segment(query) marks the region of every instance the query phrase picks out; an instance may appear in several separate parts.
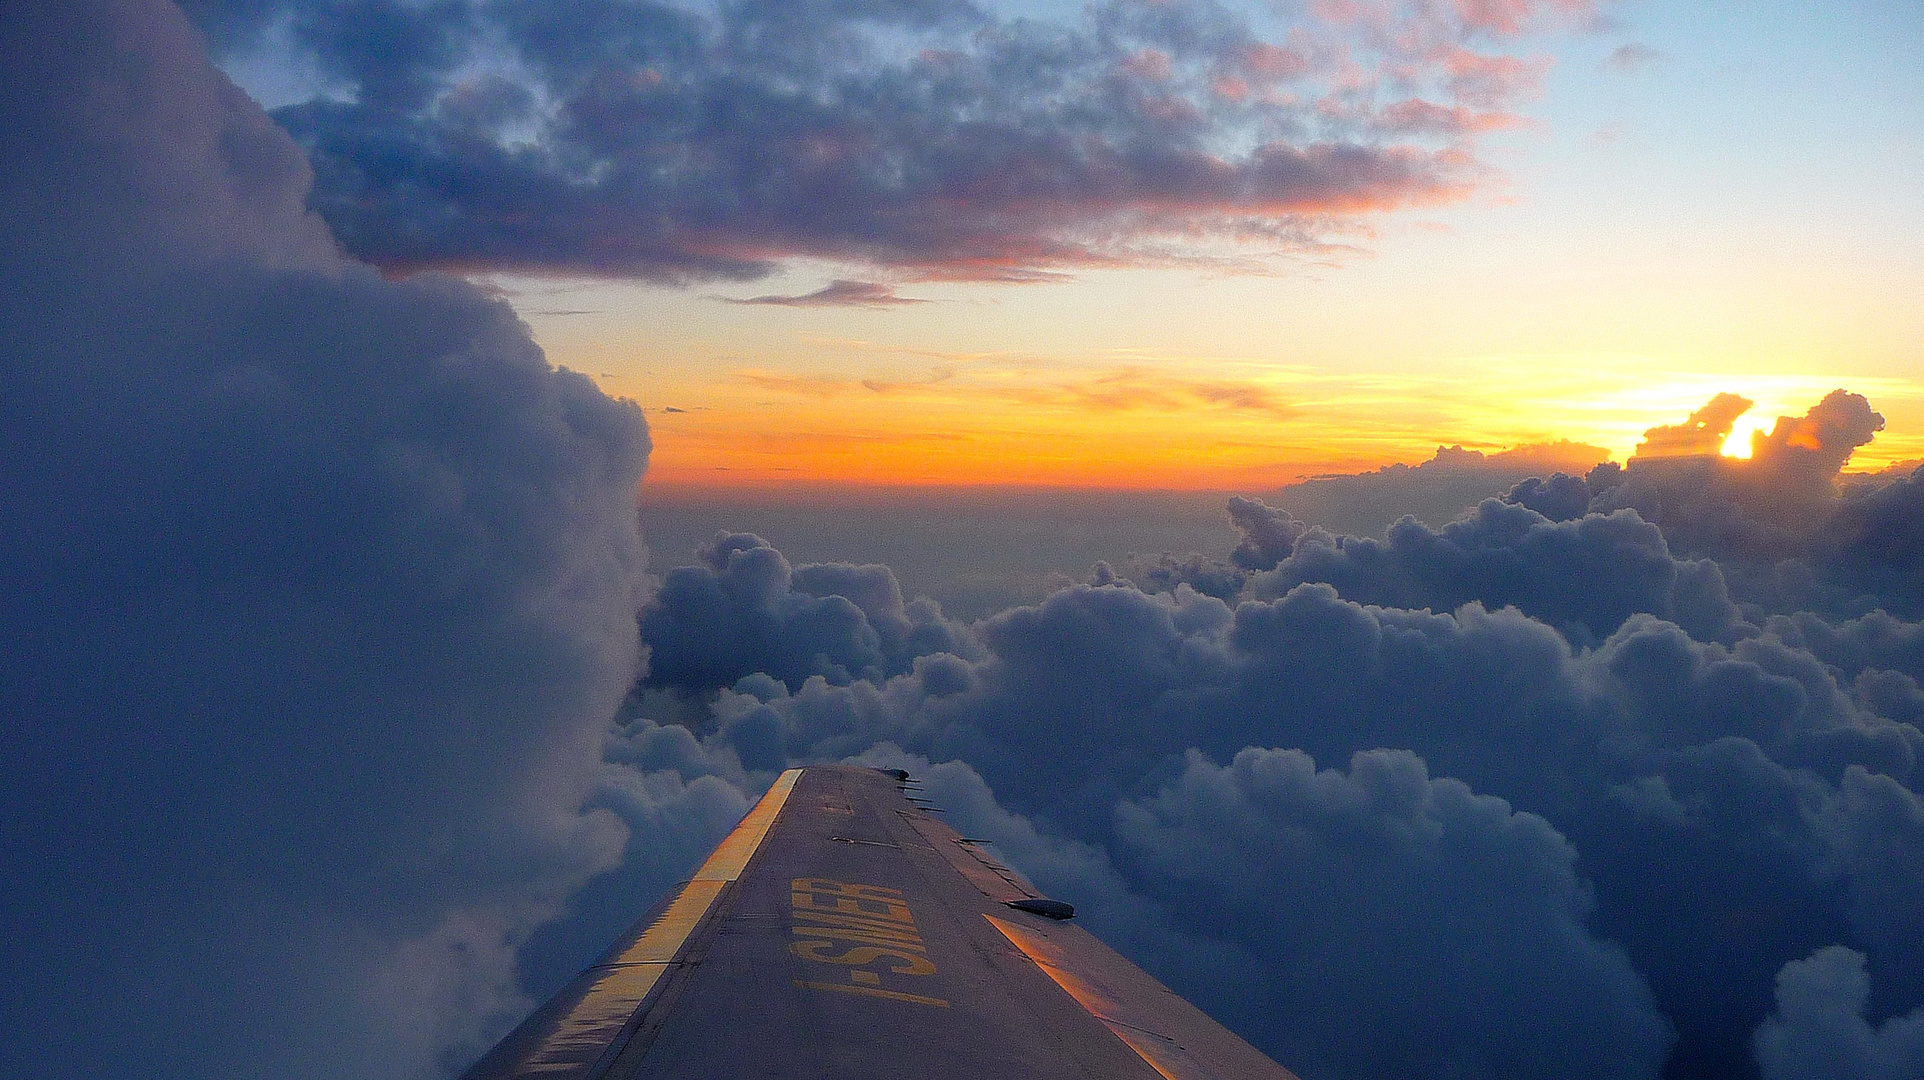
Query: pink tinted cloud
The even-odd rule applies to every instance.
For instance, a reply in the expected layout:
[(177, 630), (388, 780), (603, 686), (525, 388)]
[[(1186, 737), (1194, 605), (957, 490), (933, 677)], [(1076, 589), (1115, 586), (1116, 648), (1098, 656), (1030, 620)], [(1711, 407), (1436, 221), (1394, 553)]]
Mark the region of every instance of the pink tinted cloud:
[(1386, 130), (1401, 133), (1432, 132), (1453, 135), (1471, 135), (1518, 128), (1528, 122), (1522, 117), (1508, 112), (1483, 111), (1460, 105), (1441, 105), (1412, 97), (1387, 106), (1379, 113), (1381, 126)]
[(1171, 59), (1168, 53), (1156, 49), (1144, 48), (1127, 57), (1118, 65), (1121, 70), (1140, 78), (1158, 82), (1167, 81), (1171, 75)]
[(1477, 36), (1493, 39), (1511, 39), (1537, 27), (1558, 23), (1579, 22), (1595, 13), (1599, 0), (1450, 0), (1440, 3), (1429, 0), (1315, 0), (1310, 9), (1319, 20), (1330, 24), (1367, 26), (1382, 30), (1399, 28), (1407, 32), (1431, 36), (1449, 35), (1460, 39)]
[(1240, 78), (1228, 76), (1218, 78), (1211, 83), (1211, 89), (1218, 96), (1228, 101), (1241, 103), (1248, 99), (1250, 90), (1248, 82)]
[(1453, 10), (1465, 29), (1498, 37), (1513, 37), (1523, 32), (1533, 23), (1546, 16), (1572, 19), (1591, 14), (1597, 8), (1593, 0), (1455, 0)]
[(1439, 58), (1451, 94), (1465, 103), (1485, 107), (1493, 107), (1537, 92), (1551, 64), (1549, 58), (1485, 54), (1459, 47), (1445, 50)]
[(1269, 82), (1300, 78), (1310, 71), (1309, 61), (1297, 50), (1265, 42), (1253, 42), (1242, 48), (1236, 57), (1242, 70), (1250, 77), (1260, 81)]

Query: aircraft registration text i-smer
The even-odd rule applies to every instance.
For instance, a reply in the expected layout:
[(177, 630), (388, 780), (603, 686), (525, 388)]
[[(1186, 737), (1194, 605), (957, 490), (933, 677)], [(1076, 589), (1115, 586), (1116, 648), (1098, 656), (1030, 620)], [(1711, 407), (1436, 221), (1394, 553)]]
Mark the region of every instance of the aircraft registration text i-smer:
[(467, 1072), (463, 1080), (698, 1080), (890, 1078), (925, 1080), (1290, 1080), (1296, 1078), (1070, 921), (1071, 906), (1039, 895), (1028, 882), (908, 799), (905, 773), (830, 764), (786, 771), (687, 883)]

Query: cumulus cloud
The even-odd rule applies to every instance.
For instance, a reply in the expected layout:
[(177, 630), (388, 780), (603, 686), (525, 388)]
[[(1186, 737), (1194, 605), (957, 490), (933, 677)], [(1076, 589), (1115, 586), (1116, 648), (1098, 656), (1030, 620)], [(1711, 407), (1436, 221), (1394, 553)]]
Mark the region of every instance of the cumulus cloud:
[(1924, 557), (1916, 540), (1924, 535), (1924, 499), (1915, 469), (1848, 481), (1842, 471), (1856, 449), (1871, 441), (1885, 422), (1864, 397), (1839, 389), (1798, 417), (1779, 417), (1769, 430), (1754, 432), (1749, 459), (1727, 458), (1719, 451), (1750, 401), (1722, 393), (1682, 424), (1652, 427), (1626, 466), (1607, 463), (1582, 475), (1557, 473), (1519, 483), (1505, 498), (1560, 521), (1629, 507), (1660, 528), (1676, 553), (1717, 558), (1735, 598), (1766, 610), (1814, 609), (1833, 617), (1865, 615), (1879, 608), (1911, 618), (1924, 616)]
[(1586, 931), (1591, 895), (1575, 870), (1576, 850), (1547, 822), (1448, 779), (1431, 779), (1421, 759), (1407, 750), (1354, 754), (1348, 772), (1320, 770), (1300, 751), (1245, 749), (1221, 767), (1192, 752), (1181, 775), (1152, 796), (1118, 806), (1120, 849), (1144, 867), (1154, 889), (1202, 925), (1219, 927), (1259, 961), (1265, 976), (1258, 986), (1212, 995), (1220, 1013), (1261, 1034), (1304, 1075), (1397, 1075), (1656, 1077), (1670, 1044), (1669, 1027), (1623, 952)]
[(1684, 423), (1676, 425), (1660, 425), (1647, 430), (1633, 456), (1645, 462), (1669, 457), (1711, 457), (1719, 454), (1737, 419), (1750, 409), (1754, 402), (1735, 394), (1719, 393), (1706, 405), (1692, 414)]
[(1228, 501), (1228, 513), (1232, 522), (1242, 535), (1242, 539), (1230, 555), (1230, 562), (1245, 570), (1272, 570), (1283, 559), (1288, 557), (1307, 528), (1285, 511), (1270, 507), (1258, 500), (1235, 495)]
[[(1807, 650), (1841, 673), (1859, 678), (1901, 674), (1914, 679), (1924, 679), (1924, 623), (1907, 622), (1880, 610), (1859, 618), (1830, 622), (1811, 611), (1770, 617), (1766, 625), (1772, 633)], [(1886, 692), (1901, 698), (1905, 695), (1893, 683)]]
[[(1820, 534), (1819, 551), (1823, 567), (1838, 583), (1872, 603), (1924, 618), (1924, 465), (1883, 483), (1868, 483), (1846, 488)], [(1866, 606), (1860, 599), (1855, 606)]]
[(1564, 473), (1580, 476), (1610, 456), (1603, 448), (1565, 440), (1490, 453), (1453, 446), (1439, 446), (1433, 457), (1414, 466), (1398, 463), (1357, 475), (1316, 477), (1288, 486), (1268, 499), (1296, 517), (1335, 533), (1374, 537), (1407, 514), (1433, 527), (1449, 523), (1488, 498), (1499, 497), (1527, 479)]
[(965, 0), (905, 3), (587, 3), (560, 10), (522, 2), (429, 5), (295, 0), (260, 6), (205, 0), (192, 6), (228, 54), (305, 73), (316, 95), (274, 113), (307, 147), (319, 173), (314, 203), (354, 253), (388, 268), (449, 267), (628, 275), (661, 280), (750, 279), (800, 255), (934, 279), (1033, 280), (1085, 267), (1249, 258), (1328, 247), (1373, 214), (1462, 198), (1490, 175), (1473, 154), (1476, 134), (1516, 123), (1504, 105), (1531, 92), (1544, 64), (1507, 54), (1518, 34), (1580, 16), (1589, 3), (1426, 4), (1319, 5), (1278, 41), (1266, 40), (1243, 14), (1209, 0), (1098, 3), (1066, 23), (1001, 16)]
[(1874, 1026), (1863, 1016), (1870, 997), (1870, 980), (1865, 970), (1865, 954), (1838, 945), (1814, 952), (1809, 958), (1786, 965), (1777, 977), (1777, 1012), (1757, 1031), (1756, 1048), (1765, 1080), (1899, 1080), (1924, 1074), (1924, 1007)]
[(732, 829), (774, 777), (770, 774), (751, 774), (723, 741), (698, 739), (687, 727), (624, 715), (603, 737), (603, 763), (587, 805), (617, 816), (629, 829), (619, 866), (590, 880), (566, 899), (566, 916), (536, 928), (515, 952), (515, 985), (523, 987), (532, 1001), (541, 1001), (604, 953), (613, 937), (626, 929), (653, 901), (685, 879)]
[(1862, 396), (1839, 390), (1828, 395), (1802, 417), (1779, 417), (1771, 430), (1754, 433), (1750, 459), (1725, 458), (1719, 453), (1737, 418), (1750, 408), (1749, 400), (1723, 393), (1681, 425), (1652, 428), (1626, 466), (1621, 481), (1592, 504), (1592, 509), (1628, 506), (1664, 528), (1674, 544), (1686, 551), (1754, 558), (1795, 554), (1815, 540), (1838, 500), (1837, 478), (1853, 452), (1881, 430), (1885, 421)]
[(1651, 613), (1684, 624), (1701, 638), (1720, 638), (1744, 632), (1745, 626), (1715, 562), (1673, 558), (1660, 529), (1628, 510), (1551, 521), (1524, 502), (1556, 498), (1539, 491), (1540, 481), (1527, 481), (1512, 491), (1511, 502), (1488, 499), (1466, 516), (1436, 530), (1407, 516), (1390, 527), (1383, 540), (1337, 534), (1303, 525), (1286, 512), (1243, 497), (1232, 497), (1228, 516), (1244, 537), (1226, 564), (1198, 554), (1140, 562), (1137, 577), (1151, 591), (1170, 591), (1180, 584), (1221, 599), (1278, 597), (1305, 582), (1331, 583), (1347, 599), (1389, 607), (1448, 611), (1473, 601), (1492, 606), (1512, 605), (1555, 626), (1576, 645), (1591, 645), (1637, 613)]
[[(1226, 563), (1195, 552), (1179, 557), (1166, 552), (1153, 560), (1138, 556), (1133, 561), (1132, 572), (1148, 592), (1172, 592), (1181, 584), (1218, 599), (1230, 600), (1244, 589), (1254, 571), (1274, 570), (1278, 563), (1290, 557), (1297, 542), (1310, 528), (1285, 511), (1245, 496), (1231, 496), (1227, 508), (1230, 521), (1241, 537)], [(1134, 583), (1118, 576), (1105, 564), (1098, 564), (1095, 584)]]
[(1044, 896), (1075, 896), (1076, 920), (1118, 948), (1131, 948), (1144, 963), (1197, 978), (1212, 969), (1252, 967), (1255, 959), (1234, 945), (1177, 923), (1159, 902), (1133, 889), (1114, 866), (1105, 848), (1052, 832), (1002, 805), (987, 782), (972, 767), (961, 761), (930, 762), (925, 756), (907, 753), (891, 742), (884, 742), (848, 760), (873, 767), (908, 770), (920, 783), (924, 797), (944, 810), (944, 820), (971, 839), (986, 841), (988, 854), (1016, 867)]
[(907, 604), (891, 571), (879, 565), (819, 564), (792, 569), (785, 558), (758, 535), (723, 533), (701, 552), (708, 565), (671, 570), (640, 619), (652, 649), (648, 685), (700, 692), (759, 672), (795, 687), (814, 675), (842, 685), (861, 677), (874, 681), (905, 672), (917, 657), (938, 652), (974, 654), (968, 630), (942, 617), (939, 606), (923, 597)]
[(1577, 644), (1589, 644), (1613, 631), (1634, 613), (1649, 613), (1686, 623), (1702, 636), (1716, 637), (1739, 620), (1716, 564), (1673, 559), (1660, 530), (1629, 510), (1554, 523), (1523, 507), (1487, 499), (1472, 515), (1435, 530), (1408, 518), (1391, 527), (1384, 541), (1311, 531), (1275, 569), (1252, 580), (1254, 595), (1279, 596), (1303, 581), (1328, 582), (1353, 600), (1393, 607), (1451, 610), (1474, 600), (1490, 605), (1513, 605), (1555, 626)]
[(583, 881), (619, 860), (626, 829), (611, 812), (593, 809), (603, 728), (637, 672), (643, 557), (632, 500), (649, 447), (639, 410), (548, 364), (508, 307), (457, 281), (426, 277), (398, 284), (338, 255), (326, 226), (303, 206), (310, 175), (297, 146), (209, 64), (181, 11), (159, 3), (103, 1), (0, 9), (0, 342), (0, 452), (10, 464), (0, 515), (0, 620), (10, 655), (0, 678), (0, 814), (10, 1022), (0, 1040), (0, 1071), (15, 1075), (419, 1076), (460, 1063), (527, 1005), (514, 977), (516, 948)]
[[(1781, 967), (1837, 941), (1870, 954), (1882, 999), (1907, 1008), (1924, 1000), (1924, 958), (1910, 905), (1924, 832), (1919, 804), (1919, 627), (1887, 614), (1844, 620), (1732, 604), (1718, 562), (1672, 555), (1665, 532), (1628, 508), (1555, 519), (1496, 500), (1442, 530), (1405, 521), (1384, 542), (1335, 536), (1249, 498), (1229, 510), (1244, 539), (1229, 558), (1164, 559), (989, 617), (970, 629), (978, 654), (924, 653), (889, 678), (740, 679), (692, 723), (757, 770), (889, 746), (977, 778), (952, 796), (1016, 840), (1006, 854), (1018, 867), (1076, 865), (1059, 880), (1101, 899), (1105, 932), (1178, 989), (1210, 1007), (1307, 1077), (1404, 1075), (1426, 1045), (1467, 1075), (1566, 1075), (1598, 1060), (1626, 1075), (1758, 1076), (1751, 1035), (1772, 1012), (1771, 981)], [(1527, 1009), (1454, 1012), (1441, 991), (1379, 1003), (1363, 984), (1426, 985), (1433, 978), (1507, 1001), (1527, 987), (1561, 986)], [(1466, 924), (1479, 911), (1511, 927), (1536, 927), (1499, 971), (1465, 967), (1499, 932)], [(1413, 847), (1349, 849), (1374, 813), (1400, 822)], [(1317, 1001), (1344, 1002), (1343, 1016), (1398, 1016), (1382, 1026), (1318, 1020)], [(1470, 858), (1475, 835), (1512, 838), (1497, 863)], [(1541, 875), (1524, 892), (1495, 868), (1509, 858)], [(1575, 482), (1609, 489), (1622, 473), (1600, 468)], [(1576, 503), (1568, 477), (1531, 489)], [(1404, 799), (1367, 814), (1378, 781)], [(1357, 756), (1347, 776), (1311, 764)], [(1410, 928), (1399, 912), (1448, 910)], [(1237, 770), (1290, 776), (1264, 787)], [(1411, 942), (1402, 950), (1361, 948), (1372, 941)], [(1337, 873), (1311, 858), (1346, 858)]]

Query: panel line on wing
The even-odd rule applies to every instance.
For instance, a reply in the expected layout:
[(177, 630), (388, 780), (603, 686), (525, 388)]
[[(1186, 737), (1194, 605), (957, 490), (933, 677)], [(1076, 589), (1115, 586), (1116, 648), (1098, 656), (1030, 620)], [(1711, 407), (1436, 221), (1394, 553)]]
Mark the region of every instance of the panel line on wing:
[(951, 1003), (943, 999), (852, 984), (832, 983), (795, 979), (793, 984), (802, 988), (838, 992), (920, 1004), (947, 1009)]
[(1074, 1000), (1166, 1080), (1219, 1080), (1216, 1073), (1199, 1063), (1174, 1040), (1134, 1020), (1143, 1020), (1118, 999), (1122, 996), (1107, 987), (1044, 934), (985, 913), (984, 918)]

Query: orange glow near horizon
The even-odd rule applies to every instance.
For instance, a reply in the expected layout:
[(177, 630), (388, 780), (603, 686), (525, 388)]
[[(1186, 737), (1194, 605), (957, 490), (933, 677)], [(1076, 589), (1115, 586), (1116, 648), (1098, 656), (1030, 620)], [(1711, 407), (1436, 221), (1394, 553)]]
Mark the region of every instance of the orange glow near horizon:
[[(1328, 287), (1302, 278), (1198, 280), (1144, 272), (1073, 285), (916, 291), (943, 300), (885, 312), (769, 309), (720, 304), (712, 297), (635, 287), (511, 284), (552, 363), (592, 374), (604, 391), (642, 403), (655, 437), (648, 482), (658, 488), (806, 486), (996, 486), (1211, 490), (1269, 490), (1312, 476), (1423, 462), (1449, 444), (1489, 453), (1565, 440), (1597, 447), (1597, 457), (1624, 462), (1651, 426), (1679, 423), (1722, 391), (1753, 399), (1727, 450), (1747, 453), (1749, 431), (1804, 412), (1838, 387), (1866, 395), (1888, 423), (1850, 462), (1853, 472), (1924, 458), (1924, 378), (1893, 358), (1885, 338), (1839, 339), (1822, 352), (1794, 338), (1767, 349), (1747, 337), (1717, 343), (1664, 319), (1665, 351), (1537, 344), (1499, 331), (1450, 330), (1450, 306), (1419, 290), (1394, 303), (1389, 283), (1368, 284), (1356, 273)], [(1385, 291), (1382, 297), (1347, 296), (1348, 281)], [(1584, 326), (1591, 313), (1560, 312), (1553, 322)]]
[[(891, 383), (875, 379), (775, 376), (751, 370), (707, 391), (705, 405), (651, 413), (657, 448), (650, 472), (656, 483), (704, 485), (762, 484), (790, 480), (875, 485), (986, 485), (1214, 489), (1287, 484), (1306, 475), (1373, 468), (1398, 455), (1427, 457), (1435, 443), (1406, 400), (1368, 425), (1354, 424), (1356, 387), (1316, 387), (1310, 378), (1184, 377), (1138, 368), (1046, 375), (996, 369)], [(1393, 387), (1365, 395), (1386, 402), (1406, 397)]]
[[(1219, 490), (1276, 488), (1319, 474), (1352, 473), (1427, 460), (1441, 444), (1491, 452), (1564, 440), (1595, 447), (1595, 458), (1625, 461), (1648, 426), (1679, 422), (1719, 389), (1734, 388), (1760, 403), (1739, 420), (1723, 452), (1747, 458), (1753, 430), (1768, 429), (1778, 415), (1799, 415), (1835, 385), (1836, 379), (1685, 379), (1658, 388), (1628, 376), (1619, 387), (1600, 386), (1595, 368), (1557, 380), (1526, 364), (1511, 374), (1484, 368), (1480, 379), (1390, 377), (1214, 364), (1205, 378), (1194, 365), (1138, 365), (1099, 369), (1045, 369), (982, 362), (963, 370), (942, 367), (900, 378), (778, 373), (749, 368), (703, 383), (647, 387), (604, 379), (608, 390), (646, 402), (655, 439), (648, 484), (657, 488), (804, 486), (985, 486)], [(1924, 387), (1887, 379), (1855, 382), (1888, 417), (1887, 429), (1852, 461), (1852, 471), (1869, 471), (1924, 455)]]

